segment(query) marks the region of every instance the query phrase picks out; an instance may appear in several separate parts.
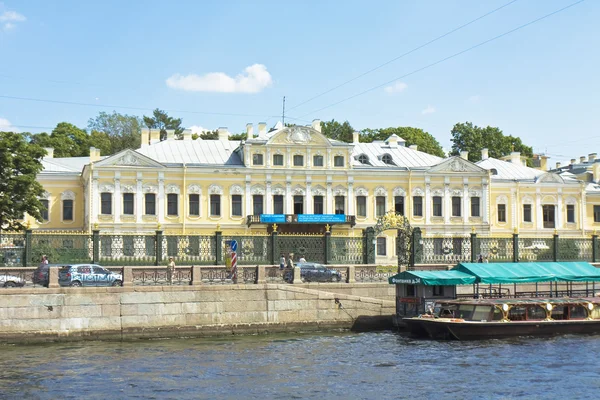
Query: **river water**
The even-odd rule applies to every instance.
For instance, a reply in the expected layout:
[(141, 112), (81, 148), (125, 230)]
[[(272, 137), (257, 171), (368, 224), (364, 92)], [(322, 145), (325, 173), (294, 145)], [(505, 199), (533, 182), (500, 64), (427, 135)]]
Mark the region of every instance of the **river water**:
[(0, 398), (15, 399), (117, 399), (121, 398), (178, 399), (252, 398), (273, 399), (305, 398), (322, 399), (378, 399), (401, 398), (428, 399), (596, 399), (600, 389), (600, 336), (566, 336), (547, 339), (531, 338), (469, 342), (441, 342), (411, 339), (394, 332), (356, 334), (352, 333), (297, 335), (283, 335), (157, 340), (126, 342), (84, 342), (35, 345), (5, 345), (0, 347)]

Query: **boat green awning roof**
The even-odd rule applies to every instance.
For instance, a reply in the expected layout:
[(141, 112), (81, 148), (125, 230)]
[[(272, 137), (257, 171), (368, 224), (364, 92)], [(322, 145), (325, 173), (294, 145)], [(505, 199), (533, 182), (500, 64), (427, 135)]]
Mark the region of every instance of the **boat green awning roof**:
[(388, 282), (391, 284), (398, 284), (429, 285), (456, 285), (471, 284), (476, 281), (476, 277), (470, 274), (456, 270), (442, 271), (428, 271), (420, 270), (418, 271), (405, 271), (388, 278)]
[(461, 263), (454, 267), (452, 271), (460, 271), (476, 277), (476, 283), (527, 283), (557, 281), (600, 281), (600, 270), (587, 262), (524, 262), (520, 263)]

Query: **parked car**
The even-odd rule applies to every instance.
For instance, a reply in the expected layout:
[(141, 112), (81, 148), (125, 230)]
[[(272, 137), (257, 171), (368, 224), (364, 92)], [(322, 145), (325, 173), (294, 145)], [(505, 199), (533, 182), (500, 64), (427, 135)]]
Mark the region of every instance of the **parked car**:
[(0, 274), (0, 286), (5, 287), (22, 287), (26, 284), (24, 279), (17, 276), (10, 275), (6, 274), (1, 274), (1, 271)]
[(49, 279), (49, 267), (59, 267), (63, 265), (59, 264), (40, 264), (33, 274), (32, 278), (32, 282), (36, 285), (40, 285), (48, 287)]
[[(317, 263), (308, 262), (304, 263), (298, 263), (294, 266), (300, 268), (301, 280), (308, 282), (340, 282), (342, 277), (340, 272), (326, 267), (324, 265)], [(293, 282), (294, 271), (290, 270), (284, 274), (284, 280), (289, 283)]]
[(81, 286), (122, 286), (122, 275), (117, 273), (112, 272), (98, 265), (92, 264), (76, 264), (63, 266), (59, 271), (59, 286), (72, 286), (76, 287)]

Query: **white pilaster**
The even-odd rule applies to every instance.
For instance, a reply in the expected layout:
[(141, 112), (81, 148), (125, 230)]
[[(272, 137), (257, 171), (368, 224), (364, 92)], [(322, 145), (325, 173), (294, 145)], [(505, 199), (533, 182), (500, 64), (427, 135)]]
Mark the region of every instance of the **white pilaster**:
[(327, 177), (326, 192), (326, 198), (325, 213), (328, 214), (333, 214), (332, 205), (333, 200), (332, 187), (331, 177), (329, 176)]
[(426, 177), (425, 196), (425, 201), (423, 205), (422, 205), (425, 216), (425, 221), (427, 226), (429, 226), (431, 221), (432, 208), (431, 189), (430, 184), (429, 177)]
[(511, 228), (514, 232), (514, 229), (518, 227), (518, 221), (517, 216), (518, 212), (518, 201), (516, 193), (516, 188), (511, 188), (511, 203), (510, 207), (511, 213)]
[(451, 207), (451, 198), (449, 184), (447, 181), (444, 186), (444, 193), (443, 208), (442, 212), (443, 214), (445, 223), (448, 224), (450, 223)]
[(488, 202), (488, 187), (487, 180), (483, 180), (482, 183), (482, 220), (485, 225), (489, 222), (489, 216), (490, 210)]
[(285, 204), (285, 208), (284, 213), (287, 214), (293, 214), (293, 199), (291, 189), (291, 176), (287, 176), (286, 179), (286, 191)]
[(249, 215), (253, 214), (252, 200), (251, 185), (251, 177), (250, 175), (246, 175), (245, 186), (245, 215)]
[(143, 207), (143, 196), (144, 196), (142, 188), (143, 178), (142, 172), (137, 172), (136, 187), (136, 204), (135, 208), (136, 218), (137, 223), (142, 223)]
[(122, 206), (123, 200), (121, 192), (120, 181), (120, 172), (116, 171), (114, 177), (114, 201), (113, 199), (114, 205), (114, 219), (115, 223), (120, 223), (120, 219), (122, 211)]
[(90, 220), (91, 224), (97, 223), (98, 221), (100, 196), (98, 182), (98, 172), (94, 170), (92, 177), (92, 195), (90, 200), (91, 202), (91, 216)]
[(468, 224), (469, 222), (469, 218), (471, 210), (470, 209), (470, 201), (468, 189), (469, 188), (468, 183), (468, 178), (464, 178), (463, 193), (463, 220), (464, 224)]
[(353, 177), (349, 177), (348, 180), (348, 186), (347, 203), (348, 201), (347, 208), (347, 215), (355, 215), (355, 201), (353, 185)]
[(559, 188), (559, 192), (557, 196), (558, 200), (557, 201), (557, 209), (555, 212), (556, 229), (563, 229), (563, 202), (562, 193)]
[(158, 213), (158, 223), (164, 224), (165, 220), (165, 206), (166, 208), (165, 199), (164, 173), (159, 171), (158, 176), (158, 196), (156, 205)]
[(271, 176), (267, 174), (266, 187), (266, 193), (265, 204), (266, 214), (272, 214), (273, 212), (273, 200), (271, 184)]
[(543, 214), (541, 202), (541, 193), (537, 191), (536, 196), (535, 202), (536, 214), (536, 223), (538, 231), (543, 229)]
[(306, 179), (306, 191), (305, 202), (306, 204), (305, 209), (305, 213), (308, 214), (312, 214), (314, 213), (313, 206), (312, 194), (311, 185), (311, 176), (307, 176)]

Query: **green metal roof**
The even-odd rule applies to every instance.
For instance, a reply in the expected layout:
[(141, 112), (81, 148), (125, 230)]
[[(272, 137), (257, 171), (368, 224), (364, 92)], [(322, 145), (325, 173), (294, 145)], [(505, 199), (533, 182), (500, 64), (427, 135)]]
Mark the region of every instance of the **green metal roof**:
[(476, 277), (476, 283), (527, 283), (557, 281), (600, 281), (600, 270), (587, 262), (524, 262), (520, 263), (461, 263), (454, 267), (453, 270), (460, 271)]
[(405, 271), (389, 278), (388, 283), (393, 284), (439, 285), (459, 285), (477, 283), (491, 284), (498, 283), (525, 283), (567, 281), (583, 282), (590, 281), (600, 281), (600, 270), (587, 262), (524, 262), (520, 263), (460, 263), (451, 270), (447, 271)]
[(428, 271), (420, 270), (418, 271), (405, 271), (389, 278), (388, 281), (391, 284), (398, 284), (429, 285), (456, 285), (471, 284), (475, 282), (476, 277), (470, 274), (455, 270), (445, 271)]

